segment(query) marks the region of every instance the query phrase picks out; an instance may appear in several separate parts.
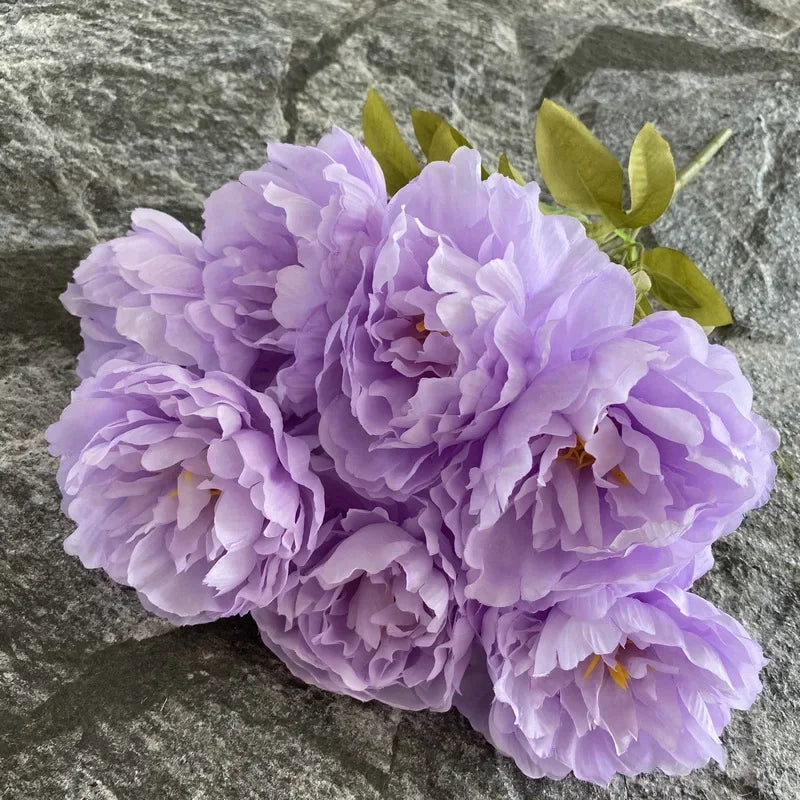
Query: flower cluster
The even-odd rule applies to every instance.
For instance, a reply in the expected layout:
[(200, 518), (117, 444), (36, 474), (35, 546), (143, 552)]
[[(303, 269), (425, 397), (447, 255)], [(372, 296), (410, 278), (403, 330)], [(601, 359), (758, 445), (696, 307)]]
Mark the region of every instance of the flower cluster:
[(724, 755), (719, 738), (733, 708), (748, 708), (758, 691), (762, 652), (735, 621), (687, 590), (712, 564), (710, 544), (736, 529), (745, 513), (765, 502), (772, 486), (777, 433), (751, 410), (751, 391), (732, 354), (675, 311), (656, 312), (633, 324), (636, 290), (627, 269), (610, 260), (575, 217), (541, 212), (538, 188), (495, 173), (484, 180), (479, 153), (461, 146), (448, 161), (433, 161), (390, 198), (377, 160), (349, 134), (334, 127), (315, 147), (270, 144), (267, 163), (210, 195), (200, 238), (164, 213), (138, 209), (128, 235), (97, 246), (79, 268), (62, 301), (82, 322), (81, 383), (60, 420), (47, 431), (67, 514), (77, 523), (65, 549), (137, 592), (145, 607), (181, 625), (252, 612), (266, 644), (299, 678), (323, 688), (408, 709), (458, 709), (531, 777), (574, 775), (597, 783), (658, 768), (677, 775)]

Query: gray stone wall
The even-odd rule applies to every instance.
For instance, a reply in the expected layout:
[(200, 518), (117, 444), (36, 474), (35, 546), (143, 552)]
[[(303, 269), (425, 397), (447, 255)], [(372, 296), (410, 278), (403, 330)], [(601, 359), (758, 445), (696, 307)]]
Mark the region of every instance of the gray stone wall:
[[(267, 798), (459, 798), (685, 798), (783, 800), (800, 797), (800, 622), (800, 377), (800, 2), (796, 0), (243, 0), (6, 0), (0, 3), (0, 796), (9, 800), (63, 798)], [(358, 130), (362, 98), (371, 83), (399, 112), (412, 103), (444, 113), (493, 159), (506, 149), (516, 165), (532, 176), (532, 125), (541, 97), (550, 96), (577, 112), (621, 157), (640, 124), (652, 119), (672, 144), (680, 165), (722, 125), (734, 127), (735, 137), (652, 232), (656, 241), (683, 249), (707, 271), (731, 304), (737, 324), (718, 334), (737, 354), (755, 387), (757, 409), (780, 429), (797, 481), (781, 469), (772, 502), (716, 547), (717, 567), (698, 590), (740, 620), (762, 642), (769, 658), (763, 695), (749, 714), (738, 714), (726, 735), (728, 770), (712, 766), (683, 779), (616, 779), (608, 793), (576, 782), (531, 782), (481, 740), (457, 714), (405, 713), (332, 695), (302, 685), (259, 645), (252, 623), (240, 620), (177, 630), (142, 611), (133, 595), (64, 555), (61, 544), (71, 526), (59, 513), (54, 461), (46, 455), (43, 430), (59, 413), (75, 383), (73, 364), (80, 345), (76, 324), (57, 302), (72, 270), (96, 241), (123, 233), (131, 208), (152, 205), (197, 227), (203, 196), (261, 159), (267, 139), (310, 142), (333, 123)]]

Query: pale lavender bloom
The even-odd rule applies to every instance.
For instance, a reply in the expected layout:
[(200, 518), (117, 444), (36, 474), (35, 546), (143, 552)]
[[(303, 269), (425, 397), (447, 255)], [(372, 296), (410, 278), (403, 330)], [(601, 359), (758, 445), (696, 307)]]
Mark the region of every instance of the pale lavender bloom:
[(86, 350), (81, 359), (80, 375), (92, 375), (106, 359), (120, 357), (141, 362), (162, 361), (206, 371), (224, 370), (258, 390), (270, 385), (282, 366), (278, 389), (290, 410), (304, 414), (315, 407), (314, 380), (321, 367), (325, 337), (334, 319), (340, 315), (362, 270), (361, 250), (380, 236), (387, 199), (382, 174), (372, 155), (346, 132), (334, 127), (314, 148), (270, 143), (267, 163), (214, 191), (205, 204), (202, 242), (172, 217), (143, 208), (134, 212), (131, 234), (97, 246), (75, 273), (75, 279), (62, 298), (67, 309), (81, 318)]
[(202, 296), (202, 249), (200, 240), (180, 223), (166, 214), (149, 209), (138, 209), (132, 213), (132, 228), (128, 235), (97, 245), (75, 271), (74, 279), (60, 299), (69, 311), (80, 318), (85, 349), (79, 358), (78, 372), (83, 378), (92, 375), (109, 359), (120, 358), (141, 362), (160, 360), (190, 367), (211, 355), (211, 348), (183, 316), (186, 305)]
[(463, 599), (462, 582), (440, 515), (430, 503), (413, 501), (416, 511), (398, 519), (381, 509), (354, 509), (331, 523), (325, 541), (302, 572), (270, 606), (252, 611), (266, 645), (275, 652), (298, 678), (317, 686), (364, 700), (376, 699), (400, 708), (447, 710), (469, 659), (474, 632), (459, 606)]
[(736, 621), (700, 598), (674, 586), (666, 584), (649, 593), (614, 599), (607, 591), (541, 611), (530, 611), (525, 604), (512, 608), (486, 610), (480, 630), (487, 658), (476, 656), (455, 703), (500, 751), (512, 757), (523, 772), (532, 777), (564, 778), (571, 770), (581, 780), (606, 785), (616, 773), (630, 776), (659, 769), (670, 775), (683, 775), (713, 759), (724, 766), (726, 756), (719, 737), (731, 716), (731, 709), (748, 709), (761, 688), (757, 673), (766, 662), (759, 647)]
[(563, 363), (588, 336), (604, 326), (631, 323), (634, 292), (628, 273), (602, 253), (577, 221), (565, 216), (545, 216), (539, 209), (539, 189), (534, 183), (523, 187), (497, 174), (482, 182), (479, 153), (462, 147), (449, 162), (434, 162), (390, 200), (384, 240), (366, 264), (363, 278), (326, 343), (325, 366), (318, 382), (321, 439), (341, 476), (368, 497), (402, 499), (433, 484), (461, 444), (483, 439), (496, 425), (504, 409), (522, 393), (533, 377), (549, 363)]
[(751, 410), (752, 392), (731, 351), (710, 343), (700, 326), (672, 311), (653, 314), (631, 328), (606, 331), (575, 353), (569, 364), (540, 373), (508, 409), (479, 452), (472, 452), (448, 466), (434, 495), (456, 537), (469, 579), (467, 594), (487, 605), (506, 606), (520, 600), (555, 600), (614, 583), (622, 594), (647, 590), (684, 568), (718, 538), (738, 528), (744, 513), (766, 502), (776, 471), (771, 455), (779, 443), (776, 431)]
[[(269, 161), (257, 172), (243, 174), (240, 185), (230, 184), (212, 195), (206, 207), (205, 248), (224, 255), (206, 268), (207, 295), (236, 308), (237, 336), (254, 346), (274, 347), (292, 354), (276, 379), (282, 403), (299, 415), (316, 408), (315, 380), (322, 367), (325, 339), (334, 321), (341, 315), (363, 271), (363, 261), (380, 238), (387, 200), (383, 173), (371, 153), (347, 132), (335, 127), (314, 147), (271, 143), (268, 149)], [(241, 301), (250, 277), (236, 263), (245, 257), (271, 263), (252, 300)], [(285, 228), (297, 253), (293, 260), (275, 253), (273, 228), (278, 223)]]
[(78, 556), (87, 568), (103, 568), (114, 580), (136, 588), (145, 607), (179, 624), (203, 622), (248, 611), (255, 605), (269, 602), (285, 588), (291, 570), (304, 562), (315, 547), (324, 512), (324, 494), (320, 483), (310, 470), (309, 442), (284, 432), (282, 416), (274, 400), (219, 372), (198, 377), (177, 366), (161, 364), (140, 365), (112, 360), (74, 392), (71, 403), (47, 434), (53, 454), (61, 457), (58, 479), (64, 498), (63, 509), (78, 525), (64, 545), (68, 553)]

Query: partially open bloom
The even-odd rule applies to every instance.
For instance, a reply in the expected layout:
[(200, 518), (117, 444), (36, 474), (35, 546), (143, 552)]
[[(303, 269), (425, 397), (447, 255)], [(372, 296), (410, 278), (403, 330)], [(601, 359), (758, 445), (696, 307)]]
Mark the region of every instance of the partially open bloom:
[(669, 584), (646, 594), (610, 600), (607, 593), (558, 605), (546, 611), (530, 612), (523, 604), (515, 608), (487, 610), (482, 622), (482, 640), (485, 648), (491, 693), (474, 691), (488, 706), (481, 707), (470, 698), (457, 702), (501, 751), (512, 757), (527, 776), (561, 778), (571, 771), (580, 779), (606, 785), (617, 772), (628, 776), (659, 769), (671, 775), (682, 775), (712, 759), (724, 766), (725, 754), (719, 738), (734, 709), (748, 709), (761, 688), (757, 673), (765, 663), (760, 649), (737, 622), (702, 599)]
[(195, 623), (249, 611), (252, 606), (269, 602), (285, 587), (291, 570), (306, 559), (316, 545), (325, 505), (321, 484), (309, 468), (310, 453), (307, 443), (284, 432), (281, 414), (274, 400), (265, 394), (254, 393), (237, 380), (218, 372), (198, 377), (181, 368), (163, 364), (140, 365), (113, 360), (80, 386), (58, 422), (47, 430), (52, 454), (62, 457), (58, 478), (64, 498), (64, 510), (78, 525), (64, 547), (90, 568), (102, 568), (116, 581), (135, 588), (146, 607), (178, 623)]
[(80, 319), (85, 349), (79, 358), (78, 373), (83, 377), (92, 376), (107, 360), (119, 358), (142, 362), (160, 360), (190, 367), (212, 357), (212, 349), (194, 329), (184, 315), (186, 304), (202, 296), (202, 249), (200, 240), (179, 222), (166, 214), (149, 209), (138, 209), (132, 213), (132, 227), (128, 235), (97, 245), (75, 271), (74, 279), (61, 298), (66, 308)]
[(504, 606), (522, 599), (534, 601), (549, 595), (550, 602), (612, 583), (623, 593), (648, 590), (688, 564), (715, 539), (736, 529), (744, 513), (766, 501), (776, 471), (771, 456), (779, 441), (776, 432), (751, 410), (752, 392), (733, 355), (721, 345), (710, 345), (699, 325), (670, 311), (653, 314), (632, 327), (603, 332), (562, 367), (539, 374), (505, 413), (479, 453), (469, 455), (465, 464), (454, 463), (445, 470), (442, 489), (434, 493), (455, 533), (470, 577), (467, 595), (489, 605)]
[(384, 510), (352, 510), (332, 525), (325, 542), (299, 576), (270, 606), (252, 611), (266, 645), (276, 653), (296, 676), (321, 688), (344, 693), (362, 700), (377, 699), (399, 708), (448, 710), (468, 660), (474, 635), (470, 624), (461, 611), (459, 601), (463, 595), (455, 560), (442, 529), (442, 520), (431, 504), (418, 503), (416, 512), (396, 522)]
[(496, 425), (504, 409), (522, 393), (532, 377), (549, 363), (561, 362), (593, 332), (608, 325), (629, 324), (633, 309), (634, 287), (625, 269), (609, 261), (574, 218), (544, 215), (539, 209), (539, 188), (534, 184), (523, 187), (497, 174), (482, 182), (479, 153), (462, 147), (449, 162), (433, 162), (392, 198), (387, 213), (386, 234), (326, 344), (324, 369), (318, 383), (321, 439), (341, 476), (366, 496), (404, 498), (431, 485), (453, 457), (453, 447), (484, 438)]

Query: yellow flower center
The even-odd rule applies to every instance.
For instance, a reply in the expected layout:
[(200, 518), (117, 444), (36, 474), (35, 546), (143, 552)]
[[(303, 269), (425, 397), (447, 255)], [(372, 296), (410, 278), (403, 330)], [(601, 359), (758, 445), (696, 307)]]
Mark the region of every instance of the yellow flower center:
[[(606, 665), (606, 669), (611, 677), (618, 686), (627, 691), (630, 674), (621, 662), (615, 661), (613, 666)], [(601, 660), (601, 655), (594, 655), (583, 675), (584, 679), (588, 678)]]
[[(590, 466), (595, 462), (595, 458), (585, 450), (585, 442), (580, 436), (576, 435), (576, 444), (558, 455), (558, 458), (562, 460), (570, 460), (575, 461), (579, 470), (585, 467)], [(621, 485), (627, 486), (631, 485), (630, 481), (622, 470), (618, 466), (611, 469), (608, 474), (612, 475)]]
[[(433, 332), (425, 327), (425, 319), (424, 314), (421, 314), (416, 317), (417, 321), (414, 325), (414, 330), (416, 331), (417, 337), (420, 341), (424, 342), (429, 335)], [(445, 331), (436, 331), (439, 335), (447, 337), (450, 335)]]
[[(221, 490), (213, 488), (208, 490), (210, 495), (215, 497), (221, 495)], [(182, 475), (185, 480), (191, 479), (192, 473), (187, 470), (183, 470)], [(178, 492), (177, 488), (169, 492), (168, 497), (178, 497)]]
[(564, 452), (559, 454), (558, 458), (564, 460), (571, 460), (576, 462), (579, 469), (590, 466), (595, 462), (595, 458), (585, 450), (585, 442), (580, 436), (576, 435), (576, 444), (568, 449)]

